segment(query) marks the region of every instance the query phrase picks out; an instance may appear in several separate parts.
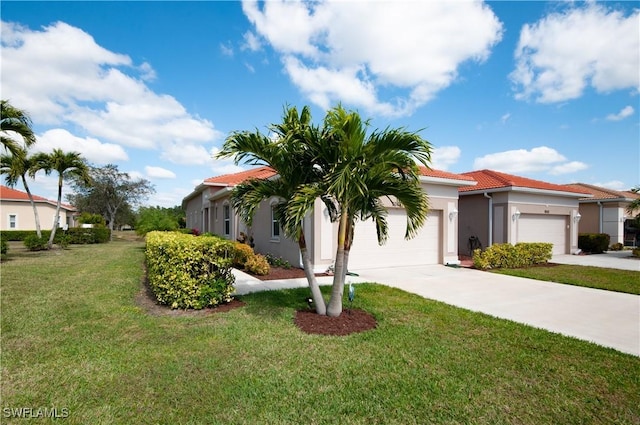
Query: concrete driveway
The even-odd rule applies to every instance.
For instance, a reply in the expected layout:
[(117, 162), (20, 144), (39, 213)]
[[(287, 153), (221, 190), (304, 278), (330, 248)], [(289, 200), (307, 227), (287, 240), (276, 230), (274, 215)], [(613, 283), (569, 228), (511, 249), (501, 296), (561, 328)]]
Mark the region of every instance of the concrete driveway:
[(636, 271), (640, 271), (640, 259), (633, 257), (631, 250), (626, 250), (622, 251), (609, 251), (601, 254), (585, 255), (554, 255), (551, 262), (561, 264), (581, 265), (599, 267)]
[[(501, 275), (470, 269), (449, 267), (441, 265), (353, 270), (359, 277), (347, 276), (347, 282), (375, 282), (398, 288), (427, 298), (470, 310), (513, 321), (588, 341), (640, 357), (640, 296)], [(236, 293), (240, 295), (257, 291), (301, 287), (307, 287), (306, 278), (264, 282), (236, 270)], [(331, 284), (332, 277), (319, 278), (319, 284)]]

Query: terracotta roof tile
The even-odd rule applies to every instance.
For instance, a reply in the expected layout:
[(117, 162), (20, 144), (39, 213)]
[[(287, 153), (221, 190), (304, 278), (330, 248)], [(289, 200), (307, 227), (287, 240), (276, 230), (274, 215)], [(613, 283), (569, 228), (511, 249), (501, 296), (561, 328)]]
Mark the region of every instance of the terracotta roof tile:
[(469, 172), (461, 174), (474, 178), (479, 183), (475, 186), (466, 186), (459, 189), (460, 192), (489, 190), (516, 187), (542, 190), (575, 193), (589, 193), (583, 189), (579, 189), (527, 178), (486, 169), (482, 170)]
[(270, 167), (265, 166), (235, 173), (222, 175), (209, 178), (205, 180), (205, 183), (227, 186), (234, 186), (246, 180), (253, 179), (266, 179), (274, 176), (277, 173)]
[(433, 177), (440, 178), (457, 180), (468, 181), (472, 182), (475, 181), (472, 177), (466, 175), (453, 173), (445, 171), (430, 169), (424, 166), (420, 166), (421, 175), (429, 177)]
[[(20, 191), (0, 184), (0, 198), (6, 200), (24, 200), (28, 201), (29, 199), (27, 192)], [(33, 195), (34, 200), (41, 201), (48, 201), (47, 199), (36, 195)]]
[(611, 189), (606, 188), (583, 183), (574, 183), (565, 185), (563, 186), (567, 187), (574, 188), (593, 195), (590, 199), (598, 200), (601, 199), (636, 199), (640, 198), (640, 194), (629, 191), (618, 191)]

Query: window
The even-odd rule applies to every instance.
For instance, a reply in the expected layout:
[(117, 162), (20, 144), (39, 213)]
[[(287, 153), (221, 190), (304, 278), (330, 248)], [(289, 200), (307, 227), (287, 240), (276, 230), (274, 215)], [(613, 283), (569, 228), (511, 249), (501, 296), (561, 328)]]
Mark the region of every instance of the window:
[(279, 240), (280, 236), (280, 228), (279, 223), (276, 217), (276, 206), (272, 204), (271, 209), (271, 223), (272, 221), (271, 230), (271, 239), (275, 240)]
[(9, 220), (9, 229), (17, 229), (17, 215), (15, 214), (11, 214), (8, 216)]
[(231, 235), (231, 220), (230, 207), (228, 204), (223, 206), (223, 233), (226, 237)]

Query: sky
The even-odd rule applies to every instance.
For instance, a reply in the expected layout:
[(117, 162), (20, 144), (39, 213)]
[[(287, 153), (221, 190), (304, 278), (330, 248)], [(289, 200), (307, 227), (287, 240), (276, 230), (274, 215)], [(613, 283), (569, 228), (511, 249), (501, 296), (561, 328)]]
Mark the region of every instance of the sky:
[[(144, 202), (149, 206), (176, 206), (206, 178), (239, 171), (249, 166), (214, 157), (232, 131), (259, 130), (267, 134), (269, 124), (280, 122), (285, 106), (310, 106), (314, 123), (320, 124), (327, 110), (339, 103), (369, 120), (371, 130), (401, 127), (418, 133), (432, 144), (432, 168), (460, 173), (487, 168), (558, 184), (581, 182), (625, 191), (640, 184), (640, 2), (428, 1), (193, 1), (94, 1), (1, 1), (0, 97), (29, 112), (38, 141), (31, 152), (51, 152), (53, 148), (79, 152), (94, 166), (113, 164), (133, 178), (147, 178), (157, 191)], [(56, 197), (56, 180), (39, 173), (31, 185), (33, 193), (52, 199)]]

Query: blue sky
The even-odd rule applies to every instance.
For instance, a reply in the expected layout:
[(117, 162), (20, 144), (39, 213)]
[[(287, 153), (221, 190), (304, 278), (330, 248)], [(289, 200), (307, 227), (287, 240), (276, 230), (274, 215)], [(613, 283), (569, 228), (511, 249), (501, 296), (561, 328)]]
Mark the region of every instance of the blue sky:
[[(265, 130), (268, 124), (280, 121), (284, 105), (311, 106), (314, 121), (320, 123), (327, 108), (340, 103), (370, 119), (372, 129), (391, 126), (417, 130), (434, 146), (432, 167), (457, 173), (487, 168), (555, 183), (584, 182), (626, 191), (640, 182), (639, 92), (640, 88), (640, 2), (597, 2), (363, 1), (298, 3), (273, 0), (266, 3), (230, 1), (162, 2), (18, 2), (2, 0), (1, 97), (30, 112), (38, 138), (37, 150), (49, 151), (54, 147), (81, 152), (93, 165), (117, 164), (120, 170), (150, 180), (157, 188), (148, 205), (175, 206), (205, 178), (240, 170), (234, 163), (211, 158), (232, 130)], [(32, 188), (38, 195), (55, 198), (55, 179), (38, 174)]]

